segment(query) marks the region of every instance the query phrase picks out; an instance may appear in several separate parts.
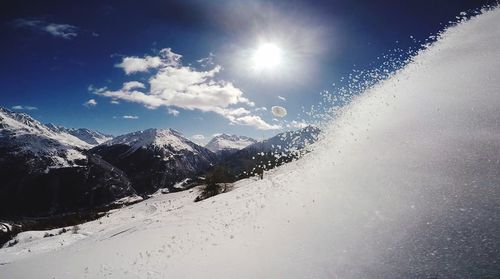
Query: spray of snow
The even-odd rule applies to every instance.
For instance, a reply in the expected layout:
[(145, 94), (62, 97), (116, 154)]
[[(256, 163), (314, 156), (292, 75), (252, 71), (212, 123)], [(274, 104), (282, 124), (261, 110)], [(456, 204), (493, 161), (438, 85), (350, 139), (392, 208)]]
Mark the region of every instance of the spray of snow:
[(287, 115), (287, 111), (284, 107), (278, 106), (274, 106), (271, 108), (272, 114), (276, 117), (285, 117)]

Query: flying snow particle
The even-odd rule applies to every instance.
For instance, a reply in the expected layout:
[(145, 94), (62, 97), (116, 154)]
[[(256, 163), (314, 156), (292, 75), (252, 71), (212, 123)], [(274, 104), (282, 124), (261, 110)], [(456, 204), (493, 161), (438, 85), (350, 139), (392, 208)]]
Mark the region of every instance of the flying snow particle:
[(278, 106), (274, 106), (270, 109), (272, 110), (272, 114), (277, 117), (285, 117), (287, 115), (287, 111), (284, 107)]

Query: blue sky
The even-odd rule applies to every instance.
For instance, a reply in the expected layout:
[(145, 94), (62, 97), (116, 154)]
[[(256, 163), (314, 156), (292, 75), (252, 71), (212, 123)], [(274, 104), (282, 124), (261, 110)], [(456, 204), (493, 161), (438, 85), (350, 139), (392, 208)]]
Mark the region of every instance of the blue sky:
[[(408, 1), (363, 1), (359, 0), (315, 1), (195, 1), (144, 1), (13, 1), (1, 4), (0, 80), (2, 85), (0, 105), (29, 113), (39, 120), (71, 127), (87, 127), (116, 135), (152, 127), (177, 129), (188, 137), (203, 135), (207, 140), (215, 133), (239, 134), (258, 138), (271, 136), (304, 120), (298, 114), (321, 101), (320, 91), (332, 89), (332, 84), (355, 69), (371, 69), (377, 58), (393, 49), (413, 47), (454, 20), (460, 12), (478, 8), (493, 1), (464, 0)], [(268, 57), (255, 62), (260, 48), (266, 44), (278, 47), (281, 60), (271, 67)], [(287, 116), (277, 117), (271, 111), (273, 105), (287, 109)]]

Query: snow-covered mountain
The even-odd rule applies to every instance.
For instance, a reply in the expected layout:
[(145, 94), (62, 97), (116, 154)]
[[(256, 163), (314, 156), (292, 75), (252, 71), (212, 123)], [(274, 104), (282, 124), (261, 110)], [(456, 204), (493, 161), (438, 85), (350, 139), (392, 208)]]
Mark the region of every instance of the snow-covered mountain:
[(297, 130), (284, 132), (265, 140), (254, 143), (240, 150), (221, 158), (221, 164), (228, 168), (229, 172), (237, 178), (242, 178), (251, 176), (263, 170), (267, 170), (291, 161), (300, 157), (308, 151), (307, 147), (318, 140), (321, 130), (313, 126), (308, 126)]
[(43, 216), (102, 206), (124, 197), (134, 195), (133, 191), (127, 178), (118, 170), (99, 158), (87, 153), (86, 149), (91, 148), (89, 144), (63, 131), (55, 131), (26, 114), (14, 112), (0, 107), (0, 180), (0, 196), (5, 197), (0, 204), (0, 218), (11, 218)]
[(214, 137), (205, 145), (205, 147), (215, 153), (223, 151), (234, 152), (242, 149), (248, 146), (257, 142), (257, 141), (249, 137), (244, 136), (232, 135), (222, 134)]
[(170, 129), (148, 129), (141, 131), (135, 132), (119, 136), (92, 149), (91, 152), (97, 154), (108, 162), (124, 171), (131, 180), (137, 192), (143, 194), (153, 193), (160, 188), (167, 188), (173, 191), (179, 191), (174, 187), (175, 183), (197, 174), (205, 170), (215, 162), (215, 155), (207, 149), (194, 143), (183, 136), (177, 131)]
[(46, 124), (47, 127), (53, 131), (59, 133), (67, 133), (74, 136), (83, 141), (93, 146), (101, 144), (113, 138), (113, 136), (101, 133), (102, 132), (94, 131), (89, 129), (83, 128), (67, 128), (62, 126), (51, 124)]
[(107, 146), (120, 145), (125, 145), (130, 147), (128, 152), (133, 152), (140, 148), (152, 148), (167, 149), (173, 152), (184, 150), (195, 152), (199, 146), (186, 138), (180, 133), (172, 129), (158, 129), (152, 128), (145, 130), (139, 131), (119, 136), (103, 144)]
[(244, 148), (244, 150), (253, 150), (261, 152), (280, 152), (287, 153), (296, 151), (304, 149), (307, 146), (317, 141), (321, 131), (320, 129), (314, 126), (309, 126), (296, 130), (284, 132), (265, 140), (255, 143)]
[(35, 157), (33, 163), (37, 163), (37, 159), (44, 160), (43, 164), (49, 167), (62, 167), (75, 165), (75, 160), (86, 158), (80, 151), (90, 148), (91, 145), (64, 131), (55, 131), (24, 113), (15, 112), (0, 107), (0, 148), (12, 154), (20, 153), (21, 154), (27, 154)]

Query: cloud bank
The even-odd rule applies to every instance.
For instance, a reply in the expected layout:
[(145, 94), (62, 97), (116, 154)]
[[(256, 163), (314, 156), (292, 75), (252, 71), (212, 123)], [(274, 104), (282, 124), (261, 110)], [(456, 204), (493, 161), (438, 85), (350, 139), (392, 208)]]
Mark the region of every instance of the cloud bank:
[(158, 56), (130, 57), (124, 57), (121, 63), (114, 65), (118, 68), (122, 68), (126, 75), (131, 75), (137, 73), (151, 73), (147, 84), (137, 81), (125, 82), (119, 90), (109, 90), (105, 88), (88, 88), (94, 93), (98, 95), (111, 98), (116, 101), (121, 100), (141, 104), (150, 109), (155, 109), (163, 106), (168, 108), (168, 113), (176, 116), (180, 112), (176, 109), (194, 110), (216, 113), (226, 118), (233, 124), (251, 126), (263, 130), (280, 129), (280, 125), (272, 125), (263, 120), (260, 116), (252, 115), (250, 111), (243, 106), (254, 107), (254, 103), (244, 96), (242, 91), (229, 82), (215, 78), (222, 68), (219, 64), (206, 71), (198, 70), (190, 66), (184, 66), (181, 62), (182, 56), (173, 52), (169, 47), (160, 51)]

